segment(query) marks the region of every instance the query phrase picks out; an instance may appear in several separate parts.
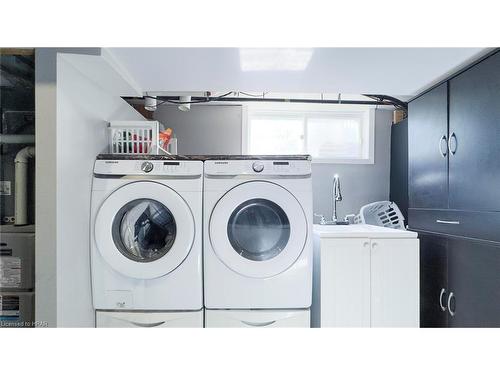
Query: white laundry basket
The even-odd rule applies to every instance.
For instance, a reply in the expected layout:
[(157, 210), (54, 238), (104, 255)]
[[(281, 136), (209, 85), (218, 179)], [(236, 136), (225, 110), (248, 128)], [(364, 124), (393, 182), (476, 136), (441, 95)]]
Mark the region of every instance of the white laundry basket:
[(109, 123), (109, 152), (115, 154), (158, 154), (158, 145), (159, 125), (158, 121), (113, 121)]
[(355, 224), (367, 224), (385, 227), (389, 228), (405, 230), (404, 221), (404, 217), (396, 203), (388, 201), (381, 201), (368, 204), (362, 207), (359, 214), (355, 216), (354, 221)]

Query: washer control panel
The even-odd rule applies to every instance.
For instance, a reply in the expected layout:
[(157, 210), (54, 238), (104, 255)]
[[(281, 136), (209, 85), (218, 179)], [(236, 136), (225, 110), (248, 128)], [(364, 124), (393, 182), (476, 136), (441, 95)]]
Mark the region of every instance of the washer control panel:
[(203, 172), (203, 161), (193, 161), (161, 160), (96, 160), (93, 173), (101, 175), (138, 175), (161, 176), (166, 176), (170, 175), (175, 176), (201, 176)]
[(307, 160), (257, 160), (206, 160), (205, 162), (204, 171), (205, 175), (222, 175), (231, 176), (244, 175), (267, 176), (303, 176), (311, 174), (311, 162)]

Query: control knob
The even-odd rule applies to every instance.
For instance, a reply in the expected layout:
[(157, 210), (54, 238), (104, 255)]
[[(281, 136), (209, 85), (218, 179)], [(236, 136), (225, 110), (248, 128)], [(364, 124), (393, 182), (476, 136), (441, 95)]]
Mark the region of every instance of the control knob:
[(153, 163), (146, 161), (147, 162), (143, 162), (141, 166), (141, 170), (146, 173), (148, 173), (152, 171), (154, 166)]
[(253, 170), (258, 173), (262, 172), (264, 169), (264, 164), (260, 162), (254, 162), (252, 166)]

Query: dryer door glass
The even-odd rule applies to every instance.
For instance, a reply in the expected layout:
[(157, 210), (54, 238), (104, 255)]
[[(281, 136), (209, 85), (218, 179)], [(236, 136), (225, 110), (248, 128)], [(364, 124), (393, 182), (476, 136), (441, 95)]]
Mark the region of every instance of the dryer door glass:
[(171, 211), (160, 202), (150, 199), (137, 199), (128, 203), (119, 210), (114, 219), (112, 229), (113, 240), (119, 251), (125, 256), (133, 261), (142, 262), (152, 262), (164, 256), (173, 246), (176, 236), (176, 223)]
[(245, 258), (254, 261), (264, 261), (273, 258), (279, 254), (286, 246), (290, 237), (290, 223), (287, 216), (281, 207), (269, 200), (265, 199), (250, 199), (239, 205), (232, 213), (229, 219), (227, 227), (227, 232), (229, 240), (234, 250), (239, 254)]

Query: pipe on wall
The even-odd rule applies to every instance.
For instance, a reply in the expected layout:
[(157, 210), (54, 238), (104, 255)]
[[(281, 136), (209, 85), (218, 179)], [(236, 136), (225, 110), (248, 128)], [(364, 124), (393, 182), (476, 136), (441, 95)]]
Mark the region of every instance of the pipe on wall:
[(23, 134), (0, 134), (0, 144), (31, 144), (35, 143), (35, 135)]
[(29, 146), (20, 150), (17, 154), (14, 161), (15, 165), (15, 225), (28, 225), (27, 204), (28, 165), (29, 159), (35, 157), (35, 147)]

